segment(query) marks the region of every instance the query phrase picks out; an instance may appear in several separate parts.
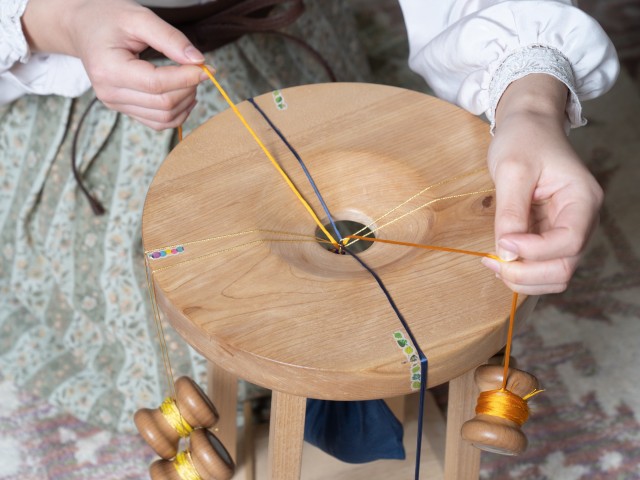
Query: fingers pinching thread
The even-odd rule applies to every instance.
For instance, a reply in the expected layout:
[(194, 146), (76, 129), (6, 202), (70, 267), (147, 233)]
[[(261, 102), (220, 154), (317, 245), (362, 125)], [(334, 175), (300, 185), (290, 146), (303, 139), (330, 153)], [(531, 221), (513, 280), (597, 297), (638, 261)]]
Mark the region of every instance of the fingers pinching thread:
[(214, 406), (197, 384), (187, 377), (181, 377), (175, 382), (176, 398), (167, 397), (159, 408), (153, 409), (144, 408), (137, 411), (134, 417), (134, 421), (138, 430), (141, 435), (160, 457), (167, 459), (175, 457), (177, 452), (180, 438), (187, 438), (197, 428), (209, 428), (216, 424), (219, 418), (217, 411)]
[(529, 414), (528, 399), (541, 392), (537, 379), (532, 375), (526, 372), (512, 368), (508, 370), (508, 377), (505, 383), (503, 379), (503, 367), (499, 365), (484, 365), (476, 369), (475, 376), (476, 383), (481, 390), (476, 408), (476, 416), (463, 424), (461, 431), (462, 438), (482, 450), (507, 455), (517, 455), (522, 453), (526, 450), (528, 443), (526, 435), (522, 432), (521, 427), (527, 421)]

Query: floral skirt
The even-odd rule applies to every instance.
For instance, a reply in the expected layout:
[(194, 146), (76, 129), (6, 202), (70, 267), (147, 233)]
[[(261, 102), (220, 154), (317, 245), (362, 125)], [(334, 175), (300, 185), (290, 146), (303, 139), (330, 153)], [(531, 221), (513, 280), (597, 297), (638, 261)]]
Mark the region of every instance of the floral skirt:
[[(156, 132), (97, 103), (89, 112), (78, 133), (79, 119), (93, 97), (92, 91), (76, 99), (48, 96), (26, 96), (0, 109), (0, 376), (32, 391), (86, 421), (114, 430), (133, 431), (133, 412), (144, 406), (156, 406), (166, 394), (166, 376), (149, 302), (141, 241), (141, 218), (145, 195), (155, 173), (175, 141), (174, 131)], [(272, 35), (249, 35), (208, 55), (207, 62), (217, 67), (217, 78), (236, 102), (286, 86), (328, 81), (327, 73), (320, 63), (294, 42)], [(305, 40), (322, 54), (340, 81), (367, 81), (368, 68), (357, 39), (353, 20), (343, 0), (306, 2), (306, 13), (285, 31)], [(204, 383), (205, 361), (170, 329), (165, 329), (170, 358), (175, 375), (187, 374)], [(209, 83), (199, 86), (198, 103), (184, 126), (186, 133), (228, 106)], [(105, 214), (97, 217), (80, 191), (71, 171), (71, 150), (77, 132), (76, 162), (88, 187), (107, 209)]]

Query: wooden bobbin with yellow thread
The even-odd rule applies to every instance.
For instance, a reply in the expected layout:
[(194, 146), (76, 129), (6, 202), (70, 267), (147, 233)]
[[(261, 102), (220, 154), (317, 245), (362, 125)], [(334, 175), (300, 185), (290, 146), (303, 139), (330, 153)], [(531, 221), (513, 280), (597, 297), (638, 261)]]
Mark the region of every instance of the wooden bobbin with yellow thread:
[(481, 391), (476, 408), (476, 417), (464, 423), (461, 430), (462, 438), (482, 450), (507, 455), (518, 455), (526, 450), (528, 443), (526, 435), (522, 432), (521, 427), (528, 418), (529, 412), (527, 400), (536, 394), (540, 393), (538, 380), (532, 374), (513, 368), (509, 368), (506, 385), (503, 380), (504, 368), (500, 365), (482, 365), (475, 371), (475, 381)]
[(203, 428), (194, 429), (189, 438), (189, 444), (190, 448), (180, 451), (173, 460), (156, 460), (150, 467), (150, 474), (151, 480), (228, 480), (234, 475), (235, 467), (230, 455), (215, 435)]
[(188, 377), (180, 377), (175, 383), (176, 398), (167, 397), (160, 407), (153, 409), (144, 408), (137, 411), (134, 417), (134, 421), (138, 430), (141, 435), (160, 457), (167, 459), (175, 457), (180, 439), (188, 437), (196, 427), (209, 428), (216, 424), (219, 418), (216, 408), (196, 383)]

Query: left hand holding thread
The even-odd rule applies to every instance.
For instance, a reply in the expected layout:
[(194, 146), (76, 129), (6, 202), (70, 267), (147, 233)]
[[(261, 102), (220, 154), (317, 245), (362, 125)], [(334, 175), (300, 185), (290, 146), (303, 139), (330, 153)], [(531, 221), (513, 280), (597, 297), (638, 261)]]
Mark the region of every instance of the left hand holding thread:
[[(150, 10), (131, 0), (113, 0), (106, 2), (99, 0), (30, 0), (23, 16), (23, 25), (32, 51), (67, 54), (81, 59), (98, 98), (109, 108), (125, 114), (156, 130), (172, 128), (182, 124), (194, 106), (197, 85), (207, 78), (198, 65), (204, 62), (204, 56), (191, 43), (184, 34), (158, 17)], [(178, 64), (158, 66), (139, 58), (139, 54), (150, 46)]]

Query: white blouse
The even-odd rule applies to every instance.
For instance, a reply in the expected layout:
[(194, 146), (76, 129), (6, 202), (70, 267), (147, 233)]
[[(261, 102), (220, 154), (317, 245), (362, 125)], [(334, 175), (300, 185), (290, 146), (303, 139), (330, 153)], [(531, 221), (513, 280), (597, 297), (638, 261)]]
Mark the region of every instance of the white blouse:
[(410, 51), (409, 64), (413, 70), (423, 76), (437, 95), (476, 114), (484, 113), (494, 126), (495, 109), (502, 94), (510, 83), (530, 73), (544, 73), (552, 75), (565, 83), (572, 94), (567, 106), (567, 120), (571, 127), (584, 125), (579, 101), (597, 97), (607, 91), (614, 83), (619, 71), (619, 63), (612, 43), (598, 23), (567, 0), (400, 0), (408, 32)]
[(0, 0), (0, 105), (6, 104), (28, 93), (41, 95), (54, 94), (70, 97), (78, 96), (87, 90), (90, 86), (90, 82), (81, 61), (77, 58), (61, 54), (31, 53), (24, 35), (22, 31), (21, 20), (28, 0)]
[[(584, 124), (581, 114), (580, 100), (597, 97), (609, 89), (617, 77), (619, 66), (614, 46), (596, 21), (572, 5), (570, 0), (400, 0), (408, 33), (411, 68), (424, 77), (437, 95), (476, 114), (485, 114), (492, 123), (499, 98), (510, 82), (530, 73), (547, 73), (564, 82), (572, 93), (567, 109), (568, 122), (574, 127)], [(28, 0), (1, 0), (0, 5), (0, 104), (5, 104), (27, 93), (42, 94), (55, 94), (72, 97), (80, 95), (91, 86), (80, 59), (58, 54), (31, 53), (21, 28), (20, 20)], [(177, 0), (141, 0), (148, 4)], [(204, 0), (186, 0), (198, 4)]]

